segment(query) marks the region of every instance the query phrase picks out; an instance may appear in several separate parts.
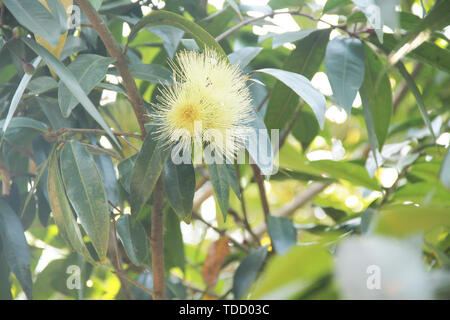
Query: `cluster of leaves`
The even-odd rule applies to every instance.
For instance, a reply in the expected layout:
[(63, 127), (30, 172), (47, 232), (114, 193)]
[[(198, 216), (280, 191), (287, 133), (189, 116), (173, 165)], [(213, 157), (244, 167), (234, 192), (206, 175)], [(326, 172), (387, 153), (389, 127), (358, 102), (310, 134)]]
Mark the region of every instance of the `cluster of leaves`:
[[(253, 125), (257, 129), (280, 129), (280, 147), (272, 150), (271, 164), (207, 165), (173, 164), (170, 153), (152, 133), (151, 118), (143, 135), (119, 72), (97, 32), (80, 9), (71, 14), (81, 14), (81, 24), (70, 30), (66, 12), (73, 1), (59, 0), (2, 0), (0, 18), (0, 167), (2, 191), (0, 202), (0, 298), (125, 298), (150, 299), (153, 283), (150, 238), (152, 208), (159, 176), (164, 185), (164, 255), (167, 298), (267, 298), (284, 299), (339, 298), (425, 298), (448, 297), (450, 255), (450, 181), (449, 116), (450, 54), (444, 29), (449, 23), (450, 1), (428, 1), (328, 0), (323, 7), (311, 0), (271, 0), (267, 5), (253, 6), (229, 0), (218, 10), (207, 1), (179, 0), (156, 1), (90, 0), (126, 56), (128, 67), (150, 114), (161, 84), (173, 81), (168, 62), (178, 50), (212, 48), (249, 75), (255, 115)], [(270, 33), (273, 16), (289, 16), (302, 30)], [(367, 290), (367, 266), (380, 266), (383, 278), (382, 290)], [(69, 266), (79, 266), (81, 285), (74, 289), (67, 281)], [(325, 75), (333, 92), (319, 92), (312, 84), (316, 76)], [(220, 214), (209, 219), (215, 207), (201, 205), (213, 192)], [(346, 124), (338, 123), (327, 113), (332, 109), (345, 111)], [(397, 172), (389, 186), (382, 181), (383, 172)], [(262, 180), (273, 165), (280, 167), (278, 173)], [(423, 18), (410, 13), (414, 7), (423, 9)], [(259, 36), (253, 32), (259, 28), (267, 33)], [(329, 158), (313, 159), (320, 152)], [(271, 148), (268, 133), (263, 140)], [(386, 25), (396, 32), (386, 34)]]

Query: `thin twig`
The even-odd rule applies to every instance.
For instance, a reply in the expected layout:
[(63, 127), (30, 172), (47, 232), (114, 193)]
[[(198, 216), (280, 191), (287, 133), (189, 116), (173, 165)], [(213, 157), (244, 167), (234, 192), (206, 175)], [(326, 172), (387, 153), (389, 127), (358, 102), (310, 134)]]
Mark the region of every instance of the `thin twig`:
[(259, 245), (261, 243), (260, 242), (259, 238), (255, 235), (250, 225), (246, 208), (246, 203), (240, 177), (240, 170), (238, 165), (236, 163), (235, 168), (238, 182), (240, 195), (241, 199), (240, 198), (241, 207), (243, 214), (244, 219), (243, 223), (245, 228), (249, 233), (253, 239), (255, 243), (255, 244)]
[(268, 217), (270, 214), (270, 210), (267, 198), (263, 179), (261, 173), (261, 172), (258, 166), (254, 164), (251, 164), (252, 170), (253, 168), (255, 182), (257, 183), (259, 191), (265, 219), (266, 225), (267, 223)]

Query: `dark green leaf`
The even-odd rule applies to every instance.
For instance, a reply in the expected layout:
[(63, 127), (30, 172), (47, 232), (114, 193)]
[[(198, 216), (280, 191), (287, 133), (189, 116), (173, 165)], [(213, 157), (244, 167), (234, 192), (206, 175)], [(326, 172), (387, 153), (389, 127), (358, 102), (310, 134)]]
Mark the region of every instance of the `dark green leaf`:
[(116, 222), (117, 232), (128, 256), (133, 263), (137, 266), (142, 266), (149, 263), (149, 251), (148, 242), (145, 230), (143, 226), (139, 220), (132, 219), (131, 215), (122, 215)]
[(297, 234), (296, 230), (293, 225), (292, 221), (287, 218), (283, 217), (268, 216), (267, 218), (268, 232), (271, 239), (272, 244), (274, 248), (277, 253), (282, 254), (289, 250), (293, 246), (297, 243)]
[(326, 71), (334, 96), (339, 104), (347, 113), (350, 117), (352, 105), (357, 93), (361, 86), (364, 78), (364, 69), (365, 71), (363, 46), (360, 40), (352, 38), (348, 38), (338, 37), (329, 42), (327, 47), (325, 60), (326, 66)]
[(110, 220), (109, 207), (107, 203), (106, 193), (103, 185), (101, 176), (91, 155), (83, 145), (77, 141), (71, 141), (65, 144), (61, 152), (60, 163), (62, 176), (67, 194), (71, 204), (80, 220), (81, 224), (91, 240), (100, 259), (105, 258), (108, 245)]
[(169, 156), (163, 170), (164, 188), (170, 204), (177, 215), (184, 220), (189, 222), (191, 217), (193, 205), (193, 201), (195, 190), (195, 173), (192, 163), (188, 164), (181, 163), (176, 165)]
[(0, 199), (0, 240), (1, 238), (5, 257), (11, 270), (15, 275), (19, 281), (28, 299), (32, 299), (32, 281), (30, 269), (30, 254), (27, 242), (24, 235), (24, 230), (19, 218), (4, 199)]
[[(364, 81), (360, 91), (366, 121), (366, 125), (369, 129), (372, 125), (374, 130), (378, 144), (377, 148), (381, 149), (386, 139), (389, 127), (392, 111), (392, 95), (390, 83), (388, 76), (385, 74), (381, 74), (384, 64), (380, 57), (366, 45), (364, 45), (364, 49), (366, 61)], [(370, 114), (370, 118), (366, 116), (366, 115)], [(375, 149), (374, 144), (371, 148)], [(370, 130), (368, 135), (371, 135)]]
[(72, 248), (80, 254), (88, 261), (95, 264), (95, 262), (91, 256), (83, 240), (83, 236), (82, 235), (71, 206), (67, 198), (60, 171), (58, 158), (60, 154), (56, 153), (51, 157), (49, 167), (47, 185), (50, 205), (53, 217), (60, 232)]
[(233, 293), (236, 299), (242, 299), (248, 291), (253, 283), (257, 277), (264, 261), (267, 255), (267, 246), (264, 246), (253, 250), (243, 259), (235, 273), (233, 279)]
[(141, 209), (145, 203), (149, 200), (157, 181), (170, 154), (170, 149), (160, 140), (156, 140), (153, 129), (148, 133), (143, 143), (140, 151), (138, 155), (131, 175), (130, 186), (130, 199), (133, 212), (137, 214)]

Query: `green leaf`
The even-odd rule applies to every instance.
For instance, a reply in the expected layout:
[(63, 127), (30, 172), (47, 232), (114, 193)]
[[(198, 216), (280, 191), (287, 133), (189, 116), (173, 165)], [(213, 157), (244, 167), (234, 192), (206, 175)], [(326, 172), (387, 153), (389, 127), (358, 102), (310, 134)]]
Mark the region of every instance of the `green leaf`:
[[(327, 43), (329, 38), (330, 30), (320, 30), (295, 43), (297, 48), (289, 55), (283, 66), (283, 69), (296, 72), (305, 76), (306, 78), (311, 79), (320, 66), (324, 57)], [(265, 118), (265, 122), (269, 130), (275, 128), (282, 129), (287, 122), (294, 116), (295, 110), (298, 105), (298, 98), (294, 91), (280, 81), (278, 81), (275, 85), (270, 97)]]
[(170, 207), (167, 207), (164, 214), (164, 244), (165, 262), (165, 266), (166, 270), (170, 270), (171, 268), (178, 267), (184, 272), (185, 270), (185, 258), (184, 245), (181, 231), (180, 226), (180, 221), (177, 215)]
[(148, 200), (149, 200), (157, 181), (170, 154), (170, 149), (160, 140), (156, 140), (154, 133), (154, 128), (148, 132), (148, 133), (139, 152), (131, 175), (130, 186), (130, 200), (133, 211), (137, 214)]
[(293, 42), (303, 39), (308, 36), (312, 33), (318, 30), (316, 29), (302, 29), (302, 30), (290, 32), (286, 32), (279, 34), (274, 34), (272, 42), (272, 49), (275, 49), (281, 46), (286, 43)]
[(357, 93), (361, 86), (364, 78), (364, 71), (365, 69), (363, 45), (359, 39), (338, 37), (329, 42), (327, 47), (325, 59), (326, 71), (334, 96), (339, 104), (346, 112), (350, 117), (352, 105)]
[(175, 164), (170, 157), (163, 168), (164, 189), (170, 204), (177, 215), (185, 221), (189, 222), (191, 217), (193, 205), (193, 201), (195, 190), (195, 172), (192, 163), (186, 164), (183, 163)]
[(134, 77), (148, 81), (152, 83), (158, 84), (162, 83), (164, 84), (168, 84), (172, 83), (172, 75), (170, 71), (163, 67), (159, 65), (155, 64), (138, 64), (134, 63), (129, 65), (130, 71)]
[(111, 157), (106, 155), (102, 154), (93, 157), (95, 161), (98, 169), (102, 178), (103, 184), (105, 188), (107, 199), (116, 206), (120, 205), (121, 200), (119, 192), (119, 187), (114, 166)]
[(325, 5), (323, 9), (323, 13), (327, 13), (339, 7), (342, 7), (346, 5), (351, 4), (351, 0), (328, 0)]
[(436, 138), (428, 116), (422, 96), (422, 95), (414, 80), (405, 68), (404, 64), (400, 61), (395, 65), (405, 80), (408, 86), (415, 98), (422, 118), (425, 124), (428, 128), (434, 140), (436, 140)]
[(153, 11), (148, 15), (141, 19), (132, 29), (128, 41), (131, 42), (140, 30), (149, 26), (162, 25), (168, 25), (176, 27), (185, 31), (192, 35), (196, 42), (204, 47), (214, 49), (217, 53), (226, 58), (226, 55), (221, 47), (209, 33), (199, 26), (181, 16), (174, 13), (162, 10), (156, 10), (158, 11)]
[(319, 126), (317, 121), (312, 112), (303, 107), (302, 111), (300, 116), (295, 123), (292, 129), (292, 134), (302, 145), (303, 150), (306, 150), (310, 144), (312, 142), (319, 132)]
[(84, 229), (91, 240), (94, 247), (100, 259), (104, 258), (107, 252), (109, 236), (110, 219), (109, 208), (107, 203), (106, 194), (99, 171), (92, 156), (82, 144), (77, 141), (71, 141), (65, 144), (61, 152), (60, 163), (62, 176), (66, 190), (67, 196), (79, 219)]
[(232, 290), (235, 297), (235, 299), (243, 299), (253, 283), (257, 277), (261, 269), (268, 252), (267, 250), (268, 246), (264, 246), (253, 250), (242, 260), (233, 277), (233, 286)]
[[(387, 137), (392, 111), (392, 95), (390, 83), (388, 76), (384, 73), (382, 74), (384, 64), (380, 57), (366, 45), (364, 45), (364, 49), (366, 61), (364, 82), (360, 90), (361, 97), (365, 114), (370, 114), (371, 117), (365, 117), (368, 130), (372, 125), (378, 144), (377, 148), (381, 150)], [(374, 144), (371, 148), (375, 149)], [(370, 130), (368, 135), (371, 135)]]
[(268, 132), (263, 120), (257, 112), (253, 110), (253, 119), (249, 125), (252, 130), (245, 141), (245, 146), (249, 154), (253, 161), (257, 164), (261, 171), (265, 175), (271, 175), (274, 170), (274, 152), (272, 146), (271, 141), (269, 137)]
[(49, 165), (47, 183), (47, 188), (49, 197), (49, 201), (53, 217), (60, 232), (72, 248), (87, 260), (93, 264), (96, 264), (85, 244), (83, 238), (81, 231), (77, 222), (71, 206), (67, 198), (60, 171), (58, 158), (60, 154), (56, 153), (49, 159)]
[(268, 216), (267, 218), (268, 232), (271, 239), (272, 244), (275, 250), (279, 254), (283, 254), (296, 244), (297, 240), (297, 232), (291, 220), (287, 218), (283, 217)]
[[(77, 57), (67, 68), (71, 71), (85, 93), (89, 94), (94, 87), (104, 79), (109, 65), (116, 60), (113, 58), (105, 57), (93, 54), (82, 54)], [(79, 102), (77, 98), (76, 98), (62, 81), (59, 82), (58, 100), (63, 116), (68, 117), (71, 113), (71, 112)]]
[(11, 291), (10, 270), (5, 256), (2, 250), (0, 253), (0, 283), (3, 283), (0, 287), (0, 300), (11, 300), (12, 298)]
[(214, 192), (224, 219), (225, 221), (229, 208), (229, 204), (230, 186), (235, 185), (233, 189), (236, 193), (239, 189), (237, 182), (235, 182), (236, 176), (233, 172), (234, 172), (234, 168), (232, 164), (227, 164), (225, 163), (221, 164), (214, 163), (210, 164), (207, 164), (211, 182), (212, 183)]
[(319, 279), (331, 272), (332, 264), (332, 257), (323, 246), (311, 245), (309, 246), (295, 246), (283, 255), (276, 255), (269, 261), (264, 271), (251, 294), (251, 299), (272, 300), (294, 299), (299, 296)]
[(108, 125), (88, 97), (80, 85), (75, 77), (67, 67), (63, 65), (60, 61), (43, 47), (37, 43), (29, 39), (22, 40), (37, 54), (41, 56), (44, 60), (60, 78), (62, 82), (66, 85), (70, 92), (75, 96), (85, 109), (100, 125), (108, 134), (120, 149), (120, 145)]
[(4, 199), (0, 198), (0, 237), (3, 250), (6, 259), (11, 270), (15, 275), (19, 281), (28, 299), (32, 299), (32, 281), (30, 269), (30, 254), (28, 245), (24, 235), (24, 230), (19, 218)]
[(309, 80), (303, 76), (299, 74), (288, 71), (278, 69), (267, 68), (263, 69), (256, 70), (256, 72), (266, 73), (273, 76), (282, 82), (290, 88), (307, 103), (309, 104), (313, 111), (318, 121), (320, 127), (323, 128), (325, 120), (326, 101), (323, 95), (317, 90), (313, 88)]
[(42, 77), (35, 78), (30, 81), (27, 88), (28, 90), (27, 94), (30, 95), (38, 95), (46, 92), (57, 87), (57, 83), (52, 77), (48, 76), (40, 76)]
[(375, 232), (387, 235), (396, 236), (404, 236), (422, 232), (426, 232), (438, 227), (450, 227), (450, 206), (438, 205), (424, 205), (419, 207), (412, 205), (388, 205), (390, 206), (385, 206), (380, 210), (380, 214), (376, 222)]
[(236, 65), (237, 65), (242, 69), (243, 69), (260, 53), (263, 48), (261, 47), (245, 47), (243, 48), (238, 50), (228, 55), (228, 58), (231, 64)]
[(446, 154), (443, 161), (442, 162), (441, 169), (439, 174), (442, 182), (447, 189), (450, 189), (450, 147), (448, 147)]
[(168, 55), (171, 59), (173, 58), (180, 41), (184, 34), (184, 31), (169, 25), (162, 25), (160, 26), (153, 26), (148, 28), (149, 31), (153, 33), (159, 37), (163, 40), (163, 45)]
[[(33, 75), (25, 73), (22, 78), (17, 88), (11, 101), (11, 103), (5, 120), (3, 123), (2, 129), (3, 133), (6, 132), (7, 129), (9, 125), (18, 106), (23, 94), (29, 83)], [(42, 59), (39, 57), (34, 60), (34, 61), (32, 65), (36, 69)]]
[[(12, 118), (10, 122), (8, 127), (11, 128), (27, 128), (35, 130), (44, 133), (48, 133), (48, 129), (46, 124), (40, 121), (31, 118), (23, 117), (14, 117), (16, 118)], [(4, 125), (6, 121), (6, 119), (1, 119), (0, 122), (0, 126)]]
[(130, 193), (130, 183), (132, 171), (137, 157), (137, 154), (134, 155), (120, 162), (117, 167), (119, 172), (119, 181), (120, 183), (127, 193)]
[(59, 23), (49, 11), (37, 0), (5, 0), (3, 3), (17, 20), (21, 24), (32, 32), (37, 34), (54, 46), (58, 44), (60, 37), (60, 28)]
[(117, 232), (128, 256), (133, 263), (137, 266), (143, 266), (149, 263), (149, 251), (148, 242), (145, 230), (141, 222), (136, 219), (132, 219), (131, 215), (125, 215), (121, 216), (116, 222)]

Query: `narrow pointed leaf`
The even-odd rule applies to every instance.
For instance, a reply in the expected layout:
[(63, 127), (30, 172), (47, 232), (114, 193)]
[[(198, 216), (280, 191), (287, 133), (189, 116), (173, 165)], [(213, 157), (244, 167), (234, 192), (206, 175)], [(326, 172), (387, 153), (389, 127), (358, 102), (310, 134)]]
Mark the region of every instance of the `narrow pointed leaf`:
[(100, 259), (105, 257), (108, 246), (110, 219), (109, 208), (107, 202), (106, 194), (99, 171), (92, 156), (82, 144), (77, 141), (69, 141), (63, 148), (61, 152), (60, 163), (62, 176), (66, 190), (67, 195), (83, 227), (90, 239)]

